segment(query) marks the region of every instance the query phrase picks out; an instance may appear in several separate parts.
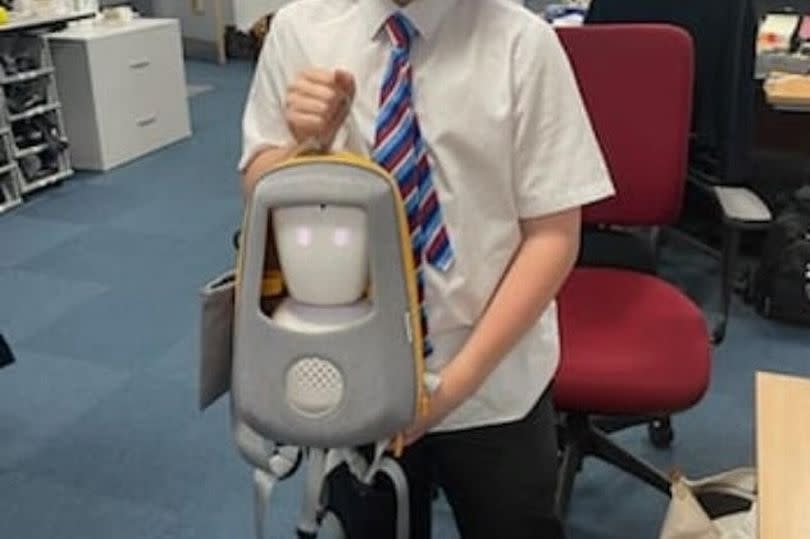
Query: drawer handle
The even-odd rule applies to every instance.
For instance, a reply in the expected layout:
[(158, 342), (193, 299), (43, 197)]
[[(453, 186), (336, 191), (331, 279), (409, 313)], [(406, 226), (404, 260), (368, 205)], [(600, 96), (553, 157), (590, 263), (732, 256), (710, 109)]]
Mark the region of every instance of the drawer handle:
[(130, 61), (130, 67), (133, 69), (140, 69), (145, 68), (149, 66), (151, 62), (148, 58), (143, 58)]
[(151, 114), (151, 115), (140, 118), (137, 121), (137, 125), (141, 127), (145, 127), (155, 123), (157, 120), (157, 114)]

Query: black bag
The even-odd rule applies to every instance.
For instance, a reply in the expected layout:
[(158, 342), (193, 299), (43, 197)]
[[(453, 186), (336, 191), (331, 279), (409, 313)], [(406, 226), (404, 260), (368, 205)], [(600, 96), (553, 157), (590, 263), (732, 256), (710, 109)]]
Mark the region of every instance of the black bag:
[(756, 151), (753, 157), (751, 178), (748, 186), (759, 196), (763, 199), (774, 214), (778, 215), (794, 202), (796, 190), (810, 183), (810, 157), (790, 151), (772, 150), (765, 149)]
[(793, 200), (778, 216), (772, 224), (766, 239), (761, 262), (753, 282), (752, 297), (756, 308), (764, 317), (810, 326), (810, 184), (796, 191)]
[(0, 368), (10, 365), (15, 361), (13, 355), (9, 346), (6, 342), (1, 333), (0, 335)]

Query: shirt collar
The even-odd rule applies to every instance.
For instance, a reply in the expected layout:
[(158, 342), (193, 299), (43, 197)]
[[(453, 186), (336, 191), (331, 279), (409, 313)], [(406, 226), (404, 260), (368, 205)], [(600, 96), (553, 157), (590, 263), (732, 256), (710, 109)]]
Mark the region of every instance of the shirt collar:
[(457, 0), (415, 0), (405, 7), (398, 6), (393, 0), (360, 0), (361, 8), (361, 14), (367, 22), (369, 39), (374, 39), (378, 34), (389, 17), (397, 11), (401, 11), (414, 25), (423, 39), (430, 40), (434, 37), (444, 19), (448, 15)]

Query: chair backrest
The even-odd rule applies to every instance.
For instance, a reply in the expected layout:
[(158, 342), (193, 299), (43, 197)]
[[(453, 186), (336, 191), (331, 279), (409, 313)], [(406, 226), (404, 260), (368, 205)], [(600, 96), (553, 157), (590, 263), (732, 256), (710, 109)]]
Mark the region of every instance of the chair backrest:
[(593, 224), (648, 225), (665, 225), (676, 220), (681, 210), (688, 158), (694, 64), (692, 41), (685, 31), (668, 25), (601, 25), (559, 29), (558, 33), (571, 61), (589, 115), (616, 187), (616, 197), (584, 208), (584, 221)]
[(611, 24), (644, 23), (672, 24), (689, 32), (694, 41), (696, 70), (693, 124), (692, 166), (715, 176), (720, 183), (735, 184), (749, 179), (754, 133), (755, 67), (756, 18), (753, 0), (592, 0), (586, 19), (587, 24), (604, 23)]

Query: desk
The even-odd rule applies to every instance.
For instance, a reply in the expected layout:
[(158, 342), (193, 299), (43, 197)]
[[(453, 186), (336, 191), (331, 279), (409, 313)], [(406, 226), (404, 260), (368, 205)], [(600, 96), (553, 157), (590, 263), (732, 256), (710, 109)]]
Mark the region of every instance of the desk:
[(756, 382), (757, 458), (758, 477), (759, 537), (766, 539), (807, 539), (810, 534), (810, 422), (810, 380), (768, 373), (757, 373)]
[(796, 154), (801, 157), (810, 156), (810, 139), (807, 135), (810, 130), (810, 114), (802, 112), (781, 111), (769, 104), (761, 84), (757, 84), (755, 107), (756, 122), (755, 145), (756, 149), (784, 152), (788, 154)]
[(97, 14), (91, 11), (85, 12), (68, 13), (63, 15), (46, 17), (36, 16), (21, 16), (12, 14), (10, 20), (5, 24), (0, 25), (0, 33), (30, 31), (43, 29), (47, 29), (64, 25), (70, 22), (87, 18), (93, 17)]

